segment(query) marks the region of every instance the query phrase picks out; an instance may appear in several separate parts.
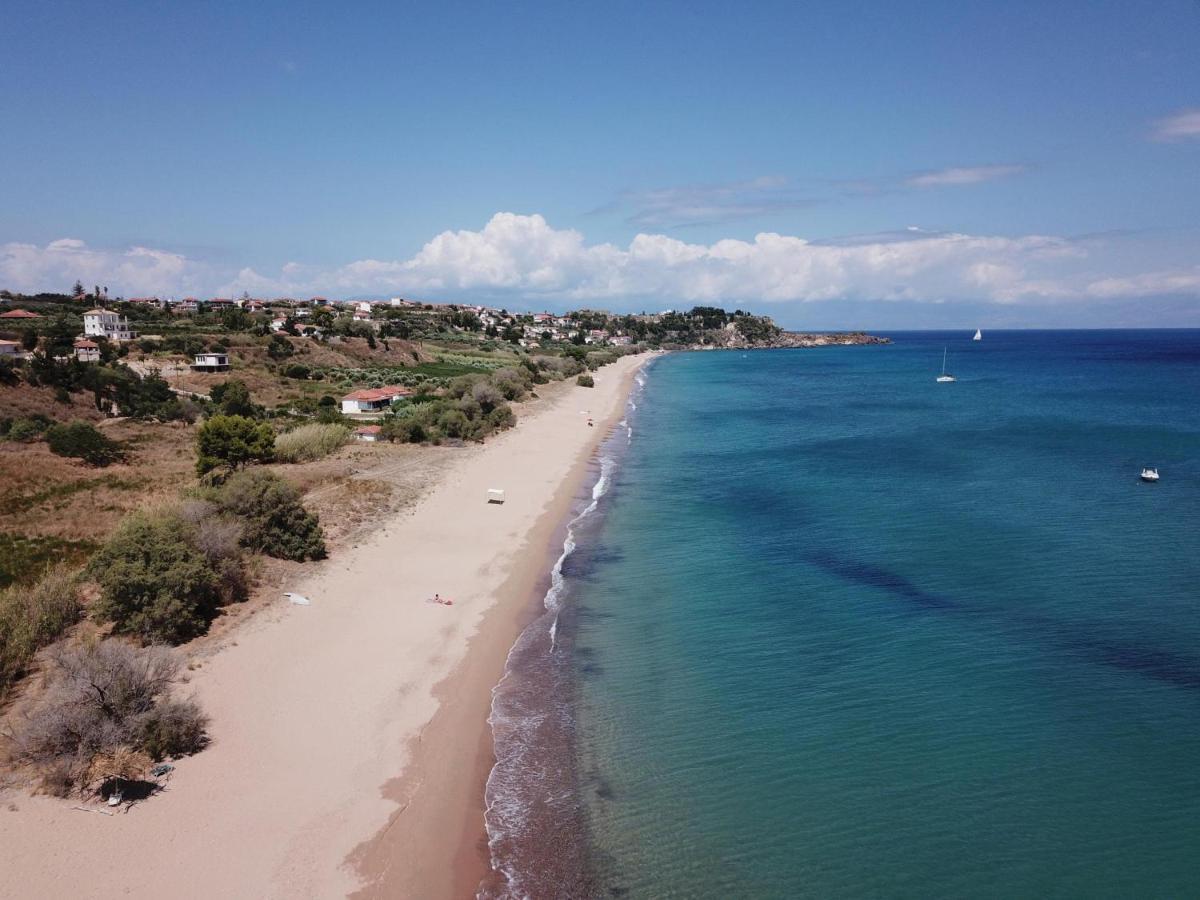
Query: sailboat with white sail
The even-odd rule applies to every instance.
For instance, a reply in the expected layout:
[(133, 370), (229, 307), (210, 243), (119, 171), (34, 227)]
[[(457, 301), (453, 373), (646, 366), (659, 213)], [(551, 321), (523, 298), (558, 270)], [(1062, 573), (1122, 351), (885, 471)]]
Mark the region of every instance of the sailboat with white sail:
[(956, 381), (955, 377), (947, 372), (946, 369), (947, 356), (948, 348), (944, 348), (943, 365), (941, 375), (938, 376), (936, 380), (939, 383), (955, 382)]
[(977, 329), (973, 337), (973, 341), (982, 341), (982, 334), (980, 329)]

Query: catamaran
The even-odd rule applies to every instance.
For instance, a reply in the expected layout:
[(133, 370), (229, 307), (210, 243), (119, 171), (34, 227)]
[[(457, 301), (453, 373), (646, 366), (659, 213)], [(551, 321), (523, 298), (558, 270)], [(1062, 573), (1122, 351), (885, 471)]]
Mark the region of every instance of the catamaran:
[(982, 341), (982, 334), (980, 329), (977, 329), (972, 340), (977, 341)]
[(1140, 476), (1143, 481), (1148, 482), (1157, 482), (1160, 477), (1157, 468), (1145, 467), (1141, 472)]
[(941, 375), (937, 377), (936, 381), (940, 383), (955, 382), (956, 380), (954, 376), (947, 373), (946, 368), (947, 354), (947, 350), (944, 347), (943, 366)]

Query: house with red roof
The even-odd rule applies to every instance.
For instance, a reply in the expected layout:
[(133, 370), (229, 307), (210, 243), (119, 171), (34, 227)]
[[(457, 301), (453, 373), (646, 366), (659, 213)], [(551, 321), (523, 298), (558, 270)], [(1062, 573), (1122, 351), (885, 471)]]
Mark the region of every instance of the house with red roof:
[(412, 389), (397, 385), (378, 388), (360, 389), (344, 396), (341, 401), (341, 411), (345, 414), (354, 414), (375, 413), (388, 409), (395, 400), (412, 395)]
[(74, 342), (73, 346), (76, 359), (82, 362), (100, 362), (100, 349), (98, 344), (92, 341), (85, 339), (79, 339)]
[(355, 436), (356, 440), (364, 442), (378, 442), (382, 440), (382, 426), (378, 425), (366, 425), (360, 427), (355, 430)]
[(0, 313), (0, 318), (7, 319), (39, 319), (43, 317), (38, 314), (22, 309), (15, 309), (8, 312)]

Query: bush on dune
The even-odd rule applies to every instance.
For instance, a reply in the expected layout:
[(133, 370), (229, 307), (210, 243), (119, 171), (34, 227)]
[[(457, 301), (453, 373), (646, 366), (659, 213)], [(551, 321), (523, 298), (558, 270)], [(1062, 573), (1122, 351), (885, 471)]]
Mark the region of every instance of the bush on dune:
[(318, 460), (329, 455), (345, 444), (350, 434), (350, 429), (341, 424), (305, 424), (275, 438), (275, 459), (280, 462), (293, 463)]
[(91, 562), (89, 572), (101, 586), (101, 597), (92, 607), (92, 614), (101, 621), (113, 622), (115, 632), (135, 635), (146, 643), (182, 643), (205, 632), (224, 600), (221, 577), (206, 555), (189, 540), (191, 534), (187, 523), (176, 513), (135, 513), (124, 520)]
[(325, 558), (326, 550), (318, 517), (306, 510), (295, 487), (272, 472), (257, 470), (242, 472), (232, 477), (213, 494), (214, 503), (223, 513), (236, 517), (244, 529), (242, 539), (242, 545), (274, 557), (298, 561)]
[(137, 780), (144, 777), (151, 761), (200, 751), (206, 743), (207, 718), (194, 702), (172, 698), (169, 691), (179, 675), (180, 660), (175, 652), (163, 647), (137, 648), (114, 638), (79, 647), (58, 647), (49, 654), (46, 691), (34, 708), (16, 725), (13, 743), (15, 760), (36, 768), (46, 789), (60, 796), (119, 780)]

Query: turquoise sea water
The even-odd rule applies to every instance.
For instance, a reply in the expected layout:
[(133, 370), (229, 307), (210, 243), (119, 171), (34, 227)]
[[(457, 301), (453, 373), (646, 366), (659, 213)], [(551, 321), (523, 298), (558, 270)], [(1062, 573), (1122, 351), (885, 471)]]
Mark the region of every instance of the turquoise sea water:
[[(520, 768), (530, 802), (511, 807), (571, 834), (539, 848), (573, 860), (568, 872), (514, 854), (505, 864), (533, 896), (731, 897), (1196, 896), (1200, 889), (1200, 332), (1088, 332), (967, 333), (894, 335), (893, 346), (671, 355), (652, 364), (631, 427), (610, 446), (611, 471), (596, 513), (577, 524), (554, 617), (556, 631), (523, 721), (556, 722), (564, 739), (532, 742)], [(934, 383), (946, 345), (957, 384)], [(1147, 486), (1136, 477), (1142, 465), (1158, 465), (1163, 481)], [(546, 766), (549, 752), (567, 753), (569, 771)]]

